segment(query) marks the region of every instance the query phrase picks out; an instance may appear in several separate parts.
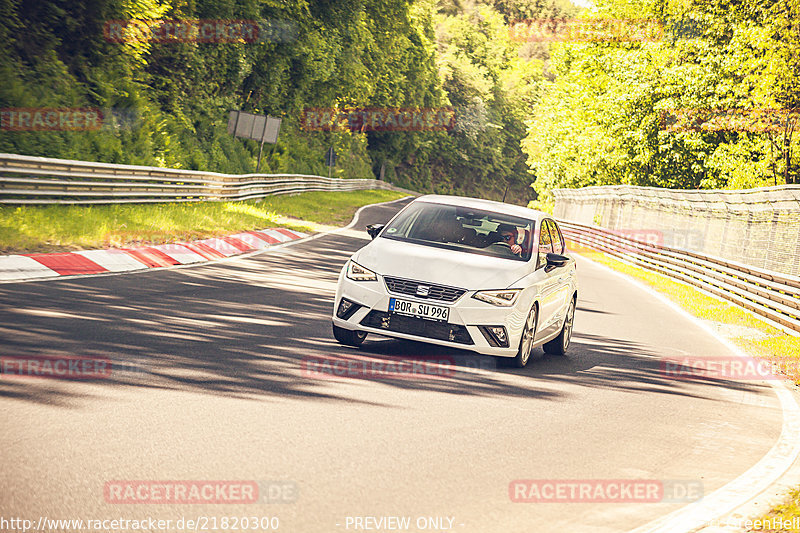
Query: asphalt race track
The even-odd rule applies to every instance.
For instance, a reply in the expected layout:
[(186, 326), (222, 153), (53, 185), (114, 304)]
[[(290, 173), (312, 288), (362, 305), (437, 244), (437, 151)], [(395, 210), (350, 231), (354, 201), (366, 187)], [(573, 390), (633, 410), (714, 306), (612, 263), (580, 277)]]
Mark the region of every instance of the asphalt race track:
[[(729, 357), (728, 349), (700, 328), (646, 292), (586, 260), (578, 262), (580, 290), (573, 342), (568, 357), (538, 355), (525, 369), (496, 368), (495, 360), (426, 345), (369, 336), (361, 350), (339, 346), (331, 336), (329, 319), (338, 271), (352, 252), (367, 243), (365, 224), (386, 221), (402, 203), (364, 209), (354, 228), (244, 258), (184, 268), (128, 274), (0, 285), (0, 357), (63, 356), (106, 358), (113, 362), (110, 376), (78, 381), (0, 375), (0, 517), (67, 519), (206, 519), (206, 530), (223, 517), (278, 517), (280, 532), (391, 531), (389, 517), (409, 517), (409, 531), (502, 532), (629, 531), (686, 505), (690, 498), (674, 496), (663, 501), (533, 503), (512, 501), (509, 486), (516, 480), (654, 480), (670, 487), (699, 488), (707, 495), (744, 473), (770, 450), (782, 432), (782, 408), (772, 387), (764, 382), (673, 378), (663, 373), (662, 358), (688, 356)], [(261, 496), (254, 503), (197, 503), (121, 503), (108, 495), (109, 484), (148, 480), (158, 482), (204, 480), (258, 482)], [(325, 376), (308, 370), (324, 360), (389, 363), (403, 357), (419, 357), (453, 363), (440, 374)]]

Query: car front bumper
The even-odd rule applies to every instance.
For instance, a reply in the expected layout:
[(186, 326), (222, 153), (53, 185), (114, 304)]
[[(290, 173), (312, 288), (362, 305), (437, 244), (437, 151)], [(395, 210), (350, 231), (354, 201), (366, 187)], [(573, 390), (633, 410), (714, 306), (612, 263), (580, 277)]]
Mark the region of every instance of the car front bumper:
[[(474, 290), (468, 291), (452, 303), (400, 294), (390, 293), (382, 277), (378, 275), (378, 281), (353, 281), (346, 277), (343, 271), (340, 275), (333, 313), (333, 324), (341, 328), (364, 331), (387, 336), (467, 350), (487, 355), (510, 357), (516, 356), (524, 325), (531, 303), (524, 292), (517, 298), (515, 305), (507, 307), (495, 306), (473, 298)], [(389, 301), (392, 297), (416, 302), (449, 307), (449, 317), (447, 323), (389, 313)], [(482, 331), (480, 326), (505, 327), (508, 343), (507, 347), (493, 345)], [(343, 297), (359, 307), (340, 317), (336, 315)]]

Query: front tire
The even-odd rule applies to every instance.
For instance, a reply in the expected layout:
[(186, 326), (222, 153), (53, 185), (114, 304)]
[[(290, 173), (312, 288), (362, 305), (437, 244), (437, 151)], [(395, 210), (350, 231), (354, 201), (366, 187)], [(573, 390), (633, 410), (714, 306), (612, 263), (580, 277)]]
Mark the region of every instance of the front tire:
[(534, 304), (531, 309), (525, 323), (517, 355), (510, 361), (511, 366), (518, 368), (522, 368), (526, 366), (530, 359), (531, 353), (533, 349), (534, 338), (538, 321), (538, 307)]
[(350, 330), (333, 325), (332, 324), (333, 335), (338, 342), (344, 345), (358, 347), (363, 343), (367, 335), (367, 332)]
[(558, 337), (544, 344), (544, 349), (545, 353), (555, 355), (565, 355), (570, 343), (573, 326), (576, 301), (574, 296), (567, 311), (563, 327)]

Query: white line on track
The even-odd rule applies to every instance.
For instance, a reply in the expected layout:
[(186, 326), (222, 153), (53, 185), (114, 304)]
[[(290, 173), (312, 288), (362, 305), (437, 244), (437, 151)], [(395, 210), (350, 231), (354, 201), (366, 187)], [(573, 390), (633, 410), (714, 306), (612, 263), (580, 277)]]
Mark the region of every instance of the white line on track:
[[(765, 380), (773, 389), (780, 403), (784, 415), (781, 433), (773, 447), (754, 465), (741, 475), (702, 499), (635, 529), (630, 533), (668, 533), (697, 531), (735, 511), (747, 515), (747, 508), (754, 510), (753, 500), (768, 491), (792, 466), (800, 454), (800, 410), (794, 394), (782, 380)], [(660, 293), (634, 279), (611, 268), (577, 255), (581, 261), (588, 261), (623, 279), (658, 299), (672, 310), (690, 320), (717, 340), (736, 356), (745, 359), (750, 358), (741, 349), (700, 320)]]

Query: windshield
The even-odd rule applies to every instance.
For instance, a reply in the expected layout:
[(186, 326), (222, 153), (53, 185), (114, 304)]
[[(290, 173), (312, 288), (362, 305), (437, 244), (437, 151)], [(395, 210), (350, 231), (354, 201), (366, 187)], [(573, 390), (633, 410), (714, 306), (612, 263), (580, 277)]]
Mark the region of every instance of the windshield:
[(528, 261), (531, 256), (531, 244), (534, 226), (534, 221), (517, 217), (468, 208), (423, 202), (415, 202), (398, 215), (381, 233), (381, 237), (456, 250), (462, 252), (486, 255), (513, 260)]

